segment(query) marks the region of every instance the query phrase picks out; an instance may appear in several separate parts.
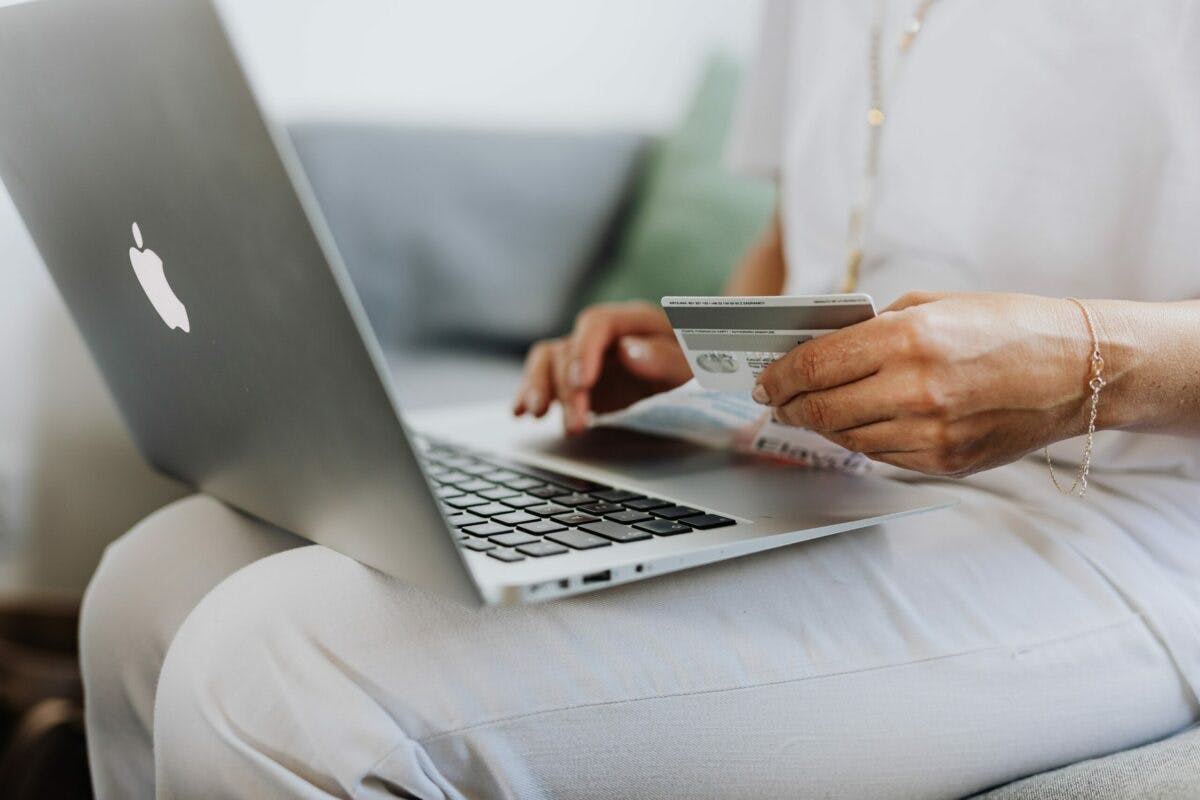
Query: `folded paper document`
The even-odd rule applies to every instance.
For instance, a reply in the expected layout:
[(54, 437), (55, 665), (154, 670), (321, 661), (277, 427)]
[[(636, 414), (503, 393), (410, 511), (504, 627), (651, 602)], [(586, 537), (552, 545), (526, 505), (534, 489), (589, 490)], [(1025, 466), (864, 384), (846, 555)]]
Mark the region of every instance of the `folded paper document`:
[(622, 428), (681, 439), (705, 446), (726, 449), (784, 461), (802, 466), (860, 474), (868, 473), (894, 475), (901, 472), (832, 443), (814, 432), (775, 423), (767, 412), (747, 396), (724, 391), (704, 389), (694, 380), (677, 389), (648, 398), (622, 411), (597, 417), (595, 425)]

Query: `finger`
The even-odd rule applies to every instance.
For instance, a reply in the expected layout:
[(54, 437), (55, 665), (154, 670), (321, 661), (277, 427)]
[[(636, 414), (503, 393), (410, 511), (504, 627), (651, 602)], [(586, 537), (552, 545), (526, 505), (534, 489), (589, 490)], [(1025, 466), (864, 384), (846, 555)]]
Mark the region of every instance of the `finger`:
[(528, 413), (540, 418), (547, 412), (552, 398), (552, 380), (550, 371), (552, 364), (553, 344), (549, 342), (541, 342), (534, 346), (527, 357), (525, 373), (518, 397), (514, 404), (514, 414)]
[(586, 426), (589, 402), (588, 391), (576, 388), (576, 382), (572, 373), (572, 360), (569, 354), (568, 342), (563, 341), (552, 351), (550, 371), (553, 395), (561, 406), (563, 427), (566, 433), (573, 434), (581, 432)]
[(541, 343), (535, 343), (529, 350), (526, 356), (522, 370), (522, 376), (512, 402), (512, 413), (517, 417), (531, 412), (529, 400), (531, 399), (530, 388), (530, 379), (535, 367), (535, 362)]
[(950, 294), (945, 292), (933, 292), (917, 291), (907, 293), (886, 308), (880, 313), (885, 313), (903, 310), (903, 309), (932, 302), (946, 298)]
[(810, 429), (820, 433), (842, 431), (896, 418), (905, 413), (904, 403), (912, 378), (906, 373), (893, 370), (878, 373), (860, 380), (831, 389), (798, 395), (774, 410), (775, 419), (783, 424)]
[(648, 303), (639, 302), (597, 306), (590, 308), (579, 315), (568, 343), (569, 360), (566, 366), (566, 377), (572, 386), (578, 389), (588, 389), (596, 383), (601, 373), (605, 354), (619, 338), (629, 335), (659, 335), (672, 332), (662, 309)]
[(896, 452), (867, 454), (873, 460), (936, 477), (964, 477), (973, 471), (969, 466), (970, 460), (963, 456), (948, 457), (943, 454), (926, 450), (909, 452)]
[(633, 375), (651, 382), (667, 385), (679, 385), (688, 381), (693, 376), (676, 339), (663, 336), (648, 337), (640, 336), (623, 336), (618, 343), (617, 354), (622, 366)]
[[(1008, 462), (1028, 452), (1028, 448), (997, 456), (994, 432), (980, 433), (980, 418), (970, 418), (954, 423), (940, 423), (935, 420), (904, 420), (894, 422), (898, 427), (910, 427), (910, 430), (847, 431), (831, 435), (844, 440), (844, 446), (857, 445), (865, 448), (859, 450), (871, 458), (930, 475), (946, 477), (962, 477), (986, 468)], [(984, 430), (990, 430), (990, 425), (984, 420)]]
[(877, 372), (895, 346), (888, 333), (893, 327), (890, 321), (881, 316), (862, 323), (841, 329), (801, 344), (766, 368), (760, 376), (753, 398), (762, 404), (780, 407), (799, 394), (828, 389), (862, 379)]
[(531, 412), (527, 401), (529, 396), (528, 379), (529, 363), (530, 357), (527, 356), (526, 363), (523, 372), (522, 377), (512, 401), (511, 410), (513, 415), (519, 417)]
[(905, 418), (881, 421), (846, 430), (827, 432), (822, 432), (822, 436), (832, 442), (849, 450), (867, 455), (910, 453), (936, 448), (939, 444), (940, 431), (944, 425), (938, 421), (916, 418)]

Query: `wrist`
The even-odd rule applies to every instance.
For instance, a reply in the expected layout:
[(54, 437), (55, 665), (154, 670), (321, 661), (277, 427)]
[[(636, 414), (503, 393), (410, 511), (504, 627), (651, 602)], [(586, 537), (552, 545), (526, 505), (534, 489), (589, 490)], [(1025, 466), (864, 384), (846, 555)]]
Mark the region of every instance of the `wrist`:
[[(1099, 429), (1099, 403), (1101, 393), (1106, 386), (1104, 358), (1102, 354), (1101, 335), (1096, 313), (1091, 305), (1075, 298), (1067, 298), (1064, 302), (1083, 322), (1087, 337), (1081, 347), (1077, 333), (1064, 332), (1063, 339), (1069, 353), (1062, 373), (1069, 376), (1077, 372), (1077, 351), (1082, 350), (1086, 353), (1085, 392), (1071, 391), (1071, 397), (1083, 394), (1084, 420), (1082, 432), (1077, 430), (1077, 414), (1070, 414), (1062, 432), (1074, 433), (1081, 432), (1087, 436), (1077, 474), (1067, 489), (1059, 482), (1048, 447), (1044, 451), (1051, 481), (1060, 493), (1067, 496), (1082, 497), (1086, 495), (1094, 445), (1094, 432)], [(1074, 400), (1065, 405), (1069, 408), (1077, 406), (1078, 402)]]
[(1135, 429), (1155, 427), (1155, 421), (1163, 416), (1163, 392), (1154, 390), (1159, 381), (1156, 375), (1169, 355), (1172, 341), (1157, 341), (1164, 333), (1151, 322), (1159, 305), (1126, 301), (1094, 300), (1085, 302), (1092, 311), (1097, 328), (1101, 356), (1104, 360), (1103, 376), (1105, 383), (1101, 396), (1096, 429)]

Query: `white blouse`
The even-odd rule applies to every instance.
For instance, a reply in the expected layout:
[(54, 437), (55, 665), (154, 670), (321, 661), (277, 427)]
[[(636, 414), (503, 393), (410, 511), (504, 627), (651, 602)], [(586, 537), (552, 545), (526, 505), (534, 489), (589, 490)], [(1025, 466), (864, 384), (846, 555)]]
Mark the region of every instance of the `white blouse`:
[[(942, 0), (934, 5), (907, 57), (897, 58), (900, 33), (915, 8), (915, 0), (886, 0), (883, 69), (887, 113), (860, 284), (883, 307), (908, 290), (962, 290), (1159, 301), (1200, 297), (1200, 2), (1196, 0), (1003, 0)], [(751, 72), (730, 152), (735, 167), (779, 179), (790, 293), (835, 292), (844, 274), (849, 210), (860, 197), (866, 154), (869, 34), (876, 7), (874, 0), (769, 0), (764, 15), (762, 46)], [(1200, 477), (1200, 443), (1183, 439), (1111, 432), (1098, 437), (1096, 468), (1172, 469)], [(1054, 450), (1066, 460), (1078, 457), (1077, 439)]]

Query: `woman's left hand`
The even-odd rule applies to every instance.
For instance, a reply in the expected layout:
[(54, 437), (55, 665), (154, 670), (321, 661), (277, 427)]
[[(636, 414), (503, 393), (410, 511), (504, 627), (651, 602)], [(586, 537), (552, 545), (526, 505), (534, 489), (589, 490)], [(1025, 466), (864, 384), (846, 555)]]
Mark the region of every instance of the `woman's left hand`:
[(754, 399), (773, 407), (777, 421), (814, 430), (837, 444), (883, 462), (933, 475), (963, 476), (1011, 462), (1042, 446), (1084, 432), (1091, 341), (1083, 314), (1072, 302), (1022, 294), (908, 294), (874, 319), (804, 343), (763, 371)]

